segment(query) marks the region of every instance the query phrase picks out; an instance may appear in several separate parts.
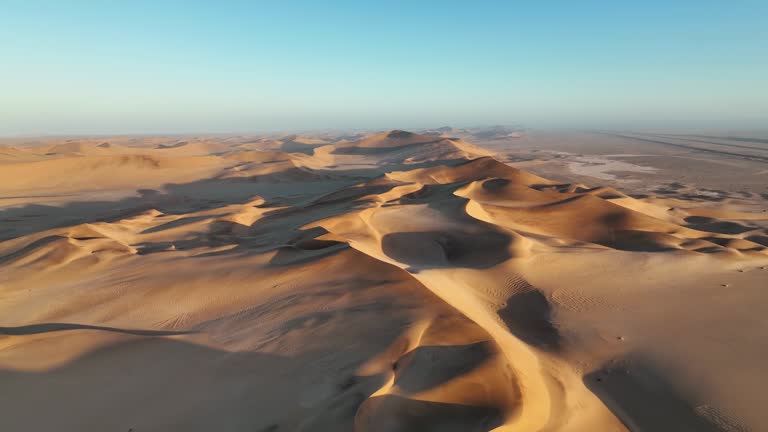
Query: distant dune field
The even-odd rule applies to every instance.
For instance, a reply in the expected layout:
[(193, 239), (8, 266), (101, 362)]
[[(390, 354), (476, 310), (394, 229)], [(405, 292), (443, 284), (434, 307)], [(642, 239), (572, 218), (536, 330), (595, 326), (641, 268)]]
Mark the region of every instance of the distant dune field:
[[(746, 139), (636, 134), (590, 134), (593, 147), (568, 144), (585, 138), (494, 128), (477, 131), (444, 128), (415, 133), (407, 132), (215, 137), (130, 137), (16, 140), (0, 147), (0, 405), (0, 431), (387, 431), (768, 431), (763, 397), (768, 379), (765, 309), (768, 302), (768, 226), (765, 142)], [(673, 163), (684, 158), (700, 169), (681, 174)], [(717, 184), (711, 165), (721, 167), (727, 180)], [(609, 151), (606, 143), (616, 138), (629, 145)]]

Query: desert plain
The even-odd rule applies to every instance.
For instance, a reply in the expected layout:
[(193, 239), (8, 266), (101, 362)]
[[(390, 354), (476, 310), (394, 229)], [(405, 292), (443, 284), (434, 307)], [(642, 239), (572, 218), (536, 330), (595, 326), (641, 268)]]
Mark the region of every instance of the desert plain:
[(768, 135), (700, 132), (543, 131), (502, 127), (465, 129), (448, 127), (415, 131), (327, 131), (298, 134), (9, 138), (0, 140), (0, 431), (250, 431), (651, 431), (767, 431), (768, 368)]

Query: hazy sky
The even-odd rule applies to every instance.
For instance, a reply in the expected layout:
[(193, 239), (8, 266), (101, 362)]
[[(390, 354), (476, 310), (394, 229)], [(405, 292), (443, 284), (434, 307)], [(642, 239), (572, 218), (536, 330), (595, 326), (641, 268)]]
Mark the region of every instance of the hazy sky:
[(219, 132), (361, 127), (383, 128), (504, 123), (543, 126), (626, 128), (657, 127), (765, 127), (768, 123), (768, 0), (560, 1), (362, 1), (236, 1), (0, 0), (0, 134)]

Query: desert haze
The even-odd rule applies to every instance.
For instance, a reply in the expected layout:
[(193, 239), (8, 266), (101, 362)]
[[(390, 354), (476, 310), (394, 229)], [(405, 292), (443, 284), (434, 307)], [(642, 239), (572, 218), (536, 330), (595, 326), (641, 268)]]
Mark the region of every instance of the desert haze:
[(765, 307), (768, 302), (768, 139), (727, 136), (600, 132), (551, 132), (501, 128), (461, 129), (447, 128), (420, 131), (332, 132), (298, 135), (5, 139), (0, 152), (0, 431), (393, 431), (768, 431), (764, 397), (768, 380)]

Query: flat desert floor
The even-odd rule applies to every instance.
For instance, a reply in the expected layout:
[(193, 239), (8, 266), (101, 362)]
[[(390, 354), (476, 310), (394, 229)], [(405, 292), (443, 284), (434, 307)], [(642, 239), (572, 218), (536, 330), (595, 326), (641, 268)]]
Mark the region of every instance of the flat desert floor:
[(116, 137), (4, 139), (0, 146), (0, 430), (76, 432), (311, 431), (767, 431), (768, 342), (768, 139), (754, 134), (583, 132), (443, 128), (412, 132), (326, 132), (301, 135)]

